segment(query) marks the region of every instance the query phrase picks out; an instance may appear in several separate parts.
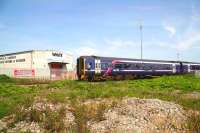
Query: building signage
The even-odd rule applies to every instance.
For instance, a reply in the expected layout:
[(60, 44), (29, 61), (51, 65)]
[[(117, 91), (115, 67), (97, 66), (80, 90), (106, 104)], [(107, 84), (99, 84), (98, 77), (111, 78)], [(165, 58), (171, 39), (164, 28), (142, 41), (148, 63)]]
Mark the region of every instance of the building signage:
[(61, 57), (63, 56), (62, 53), (53, 52), (52, 55), (52, 56)]
[(23, 58), (17, 59), (16, 56), (1, 56), (0, 59), (0, 64), (12, 63), (19, 62), (25, 62), (26, 61), (25, 58)]
[(14, 72), (14, 76), (17, 77), (31, 77), (35, 76), (35, 70), (33, 69), (15, 69)]

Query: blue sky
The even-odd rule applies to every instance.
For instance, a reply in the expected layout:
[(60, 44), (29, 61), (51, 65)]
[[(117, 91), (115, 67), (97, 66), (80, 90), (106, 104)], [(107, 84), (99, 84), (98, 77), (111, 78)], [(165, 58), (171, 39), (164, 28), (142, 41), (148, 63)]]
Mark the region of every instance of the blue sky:
[(123, 57), (140, 58), (140, 37), (139, 24), (143, 23), (143, 34), (144, 58), (153, 59), (177, 60), (177, 53), (180, 53), (180, 60), (195, 61), (200, 62), (200, 0), (0, 0), (0, 54), (4, 53), (35, 49), (52, 49), (64, 51), (72, 53), (75, 58), (80, 55), (89, 55), (91, 54), (103, 56), (112, 56)]

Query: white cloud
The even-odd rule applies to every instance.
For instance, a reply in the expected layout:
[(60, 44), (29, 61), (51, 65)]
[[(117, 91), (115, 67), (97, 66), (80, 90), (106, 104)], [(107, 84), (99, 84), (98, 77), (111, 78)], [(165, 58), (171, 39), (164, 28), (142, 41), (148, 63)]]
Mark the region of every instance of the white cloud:
[(105, 44), (112, 48), (116, 48), (114, 49), (120, 48), (135, 47), (136, 46), (135, 42), (131, 41), (127, 40), (129, 41), (120, 40), (122, 39), (113, 40), (105, 39), (104, 42), (105, 40)]
[[(166, 47), (175, 49), (179, 51), (181, 50), (181, 51), (185, 50), (184, 51), (192, 48), (200, 46), (200, 34), (199, 29), (200, 15), (199, 13), (193, 5), (191, 9), (192, 11), (192, 12), (188, 19), (188, 25), (178, 25), (177, 22), (173, 23), (168, 21), (164, 21), (163, 26), (164, 29), (168, 32), (170, 37), (172, 37), (174, 38), (165, 42), (167, 43), (163, 43), (158, 41), (155, 42), (161, 46), (159, 47)], [(184, 26), (184, 30), (180, 30), (185, 32), (179, 33), (177, 33), (177, 31), (176, 27), (173, 26), (175, 25), (180, 28)]]
[(89, 40), (91, 41), (82, 41), (81, 44), (82, 46), (78, 48), (72, 50), (72, 53), (77, 57), (83, 55), (93, 55), (110, 56), (116, 56), (120, 54), (121, 52), (133, 47), (138, 46), (133, 41), (118, 39), (105, 39), (100, 43), (94, 43), (96, 42)]
[(76, 55), (80, 56), (83, 55), (97, 55), (98, 53), (96, 49), (90, 47), (84, 46), (85, 47), (81, 47), (75, 50)]
[(156, 38), (152, 37), (152, 39), (150, 41), (146, 42), (146, 45), (149, 45), (151, 47), (152, 46), (156, 46), (160, 47), (165, 48), (169, 47), (169, 44), (166, 42), (160, 40)]
[(179, 40), (176, 46), (177, 49), (180, 50), (188, 50), (188, 49), (200, 46), (200, 34), (199, 29), (200, 15), (198, 11), (196, 10), (194, 6), (192, 6), (192, 14), (191, 14), (189, 22), (190, 22), (187, 28), (186, 29), (185, 33), (183, 35)]
[(95, 42), (90, 40), (85, 40), (87, 41), (83, 41), (81, 44), (84, 46), (91, 47), (95, 47), (96, 45), (96, 43)]
[(182, 50), (186, 50), (194, 46), (200, 45), (200, 33), (194, 33), (192, 34), (191, 34), (184, 39), (182, 39), (179, 43), (178, 41), (177, 48), (177, 49)]
[(170, 37), (173, 37), (176, 33), (176, 28), (172, 26), (166, 25), (165, 24), (164, 28), (168, 33), (169, 31)]
[(185, 36), (181, 36), (179, 40), (174, 41), (174, 43), (169, 41), (161, 41), (157, 39), (151, 40), (153, 41), (149, 44), (156, 45), (162, 48), (166, 48), (177, 49), (178, 51), (182, 50), (181, 51), (187, 50), (194, 47), (194, 46), (198, 46), (196, 47), (200, 46), (200, 32), (198, 33), (187, 32), (189, 33), (185, 34), (183, 35)]

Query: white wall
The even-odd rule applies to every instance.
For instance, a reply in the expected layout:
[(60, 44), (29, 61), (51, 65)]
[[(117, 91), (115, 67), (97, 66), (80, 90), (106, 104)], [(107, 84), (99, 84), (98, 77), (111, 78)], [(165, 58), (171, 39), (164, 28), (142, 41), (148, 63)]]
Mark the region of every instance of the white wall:
[(14, 70), (17, 69), (30, 69), (31, 67), (31, 52), (29, 52), (27, 53), (14, 54), (10, 55), (0, 56), (0, 74), (5, 74), (9, 76), (14, 76)]
[[(73, 62), (73, 58), (72, 55), (64, 53), (59, 51), (47, 50), (38, 50), (36, 51), (28, 52), (24, 53), (14, 54), (7, 56), (0, 56), (0, 74), (5, 74), (9, 76), (14, 76), (14, 72), (17, 68), (17, 70), (23, 69), (21, 70), (33, 70), (34, 72), (34, 77), (37, 78), (49, 79), (50, 77), (50, 68), (48, 63), (52, 61), (53, 62), (57, 62), (70, 63), (65, 65), (67, 66), (63, 68), (64, 70), (71, 71), (73, 70), (73, 65), (72, 67)], [(4, 63), (10, 61), (12, 63)], [(19, 62), (20, 59), (23, 62)]]

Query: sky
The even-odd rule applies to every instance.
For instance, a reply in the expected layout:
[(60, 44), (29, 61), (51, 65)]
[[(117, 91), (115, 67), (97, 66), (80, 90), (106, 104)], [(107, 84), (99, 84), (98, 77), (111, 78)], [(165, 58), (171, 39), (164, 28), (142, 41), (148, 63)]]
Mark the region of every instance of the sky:
[(200, 0), (0, 0), (0, 54), (28, 50), (58, 50), (70, 53), (76, 58), (81, 55), (92, 55), (117, 57), (140, 58), (140, 30), (139, 25), (143, 24), (143, 58), (150, 59), (175, 60), (180, 60), (200, 62)]

